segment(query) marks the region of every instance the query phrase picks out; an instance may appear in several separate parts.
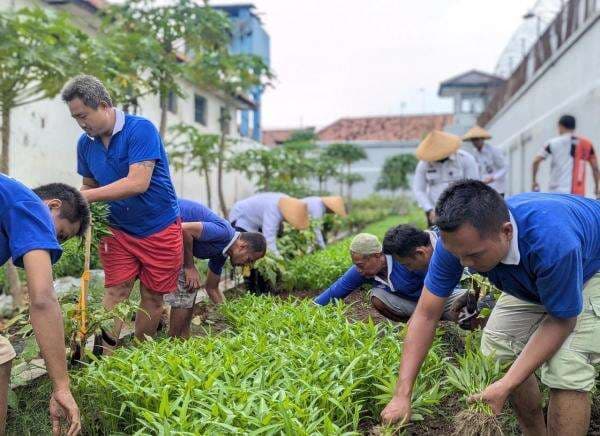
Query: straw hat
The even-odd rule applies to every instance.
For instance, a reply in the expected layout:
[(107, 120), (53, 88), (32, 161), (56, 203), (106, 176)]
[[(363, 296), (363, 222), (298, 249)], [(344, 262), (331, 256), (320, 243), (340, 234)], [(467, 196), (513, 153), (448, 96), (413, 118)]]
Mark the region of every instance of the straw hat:
[(444, 159), (458, 151), (461, 145), (461, 141), (460, 137), (442, 131), (434, 130), (429, 133), (419, 145), (416, 150), (415, 155), (419, 160), (431, 162)]
[(281, 197), (278, 202), (278, 207), (284, 218), (291, 226), (299, 230), (306, 230), (309, 226), (309, 217), (307, 205), (301, 200), (291, 197)]
[(484, 129), (478, 125), (474, 125), (463, 137), (464, 141), (476, 139), (491, 139), (492, 136)]
[(321, 199), (326, 208), (330, 210), (337, 215), (344, 217), (348, 214), (347, 213), (345, 207), (344, 202), (341, 196), (328, 196), (324, 197), (321, 197)]

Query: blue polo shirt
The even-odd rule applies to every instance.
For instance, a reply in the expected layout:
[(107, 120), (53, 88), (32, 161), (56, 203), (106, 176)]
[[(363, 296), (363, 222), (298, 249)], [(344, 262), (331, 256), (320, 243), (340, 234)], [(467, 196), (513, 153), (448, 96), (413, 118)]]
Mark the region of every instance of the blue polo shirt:
[(63, 251), (56, 238), (56, 232), (48, 206), (31, 190), (19, 182), (0, 173), (0, 265), (5, 264), (12, 256), (13, 264), (23, 268), (23, 256), (30, 251), (42, 249), (50, 253), (52, 263), (58, 261)]
[(194, 239), (193, 250), (194, 257), (201, 259), (209, 259), (208, 267), (215, 274), (220, 275), (227, 258), (225, 252), (231, 245), (239, 235), (227, 220), (223, 219), (206, 206), (196, 202), (184, 199), (178, 199), (182, 222), (202, 222), (203, 228), (201, 235), (199, 239)]
[(342, 299), (349, 295), (364, 284), (369, 284), (384, 288), (388, 292), (393, 293), (412, 301), (418, 301), (422, 290), (425, 272), (414, 272), (409, 270), (404, 266), (396, 261), (390, 256), (386, 256), (388, 267), (388, 278), (387, 282), (391, 284), (393, 289), (389, 286), (374, 278), (371, 278), (361, 275), (355, 266), (352, 266), (346, 273), (327, 289), (314, 299), (317, 304), (322, 305), (328, 304), (331, 300)]
[[(501, 290), (523, 300), (543, 305), (550, 314), (558, 318), (576, 317), (582, 311), (582, 294), (584, 283), (600, 270), (600, 201), (566, 194), (525, 193), (508, 198), (507, 204), (517, 230), (511, 246), (512, 260), (505, 259), (490, 271), (482, 274)], [(460, 279), (462, 268), (458, 259), (445, 249), (441, 239), (435, 249), (425, 281), (427, 288), (434, 294), (441, 297), (448, 296)]]
[(151, 235), (162, 230), (174, 222), (179, 215), (176, 194), (171, 180), (167, 155), (158, 131), (150, 120), (134, 115), (124, 114), (116, 109), (117, 120), (121, 119), (122, 126), (117, 124), (107, 149), (99, 138), (92, 138), (83, 133), (78, 142), (78, 173), (84, 177), (93, 178), (101, 187), (126, 177), (132, 164), (143, 161), (156, 161), (149, 187), (146, 192), (129, 198), (109, 202), (110, 210), (109, 220), (111, 225), (132, 235), (142, 237)]

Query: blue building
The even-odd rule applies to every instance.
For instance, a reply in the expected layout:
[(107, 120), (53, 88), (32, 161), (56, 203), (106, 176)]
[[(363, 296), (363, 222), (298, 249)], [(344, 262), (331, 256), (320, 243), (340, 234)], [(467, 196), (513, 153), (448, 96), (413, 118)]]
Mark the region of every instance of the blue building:
[[(231, 52), (235, 54), (247, 54), (256, 55), (262, 58), (266, 65), (270, 65), (270, 39), (263, 27), (262, 21), (255, 12), (255, 6), (250, 3), (242, 3), (244, 4), (224, 5), (221, 6), (217, 5), (213, 7), (226, 13), (232, 21), (232, 31)], [(264, 91), (264, 87), (255, 87), (251, 92), (251, 96), (256, 108), (252, 110), (241, 110), (240, 135), (247, 137), (251, 136), (256, 141), (261, 141), (261, 98)]]

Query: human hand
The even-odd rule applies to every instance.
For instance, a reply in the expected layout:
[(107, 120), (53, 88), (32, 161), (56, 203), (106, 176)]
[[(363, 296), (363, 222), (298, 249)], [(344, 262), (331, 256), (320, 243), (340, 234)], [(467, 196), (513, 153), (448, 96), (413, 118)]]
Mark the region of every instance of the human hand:
[(52, 423), (52, 432), (53, 436), (59, 436), (61, 433), (61, 421), (66, 420), (69, 425), (67, 436), (75, 436), (79, 434), (81, 430), (80, 411), (69, 389), (65, 389), (63, 390), (57, 390), (52, 393), (49, 406), (50, 415)]
[(485, 390), (480, 393), (473, 395), (468, 398), (468, 402), (472, 402), (481, 401), (487, 403), (491, 408), (493, 413), (496, 415), (500, 414), (510, 393), (502, 378), (488, 386)]
[(390, 401), (382, 411), (380, 415), (383, 423), (386, 424), (391, 424), (399, 421), (402, 424), (406, 423), (410, 420), (412, 411), (410, 398), (395, 396), (394, 395)]
[(197, 290), (201, 287), (200, 281), (201, 281), (200, 275), (195, 266), (193, 265), (188, 267), (184, 267), (185, 285), (186, 289), (190, 292)]

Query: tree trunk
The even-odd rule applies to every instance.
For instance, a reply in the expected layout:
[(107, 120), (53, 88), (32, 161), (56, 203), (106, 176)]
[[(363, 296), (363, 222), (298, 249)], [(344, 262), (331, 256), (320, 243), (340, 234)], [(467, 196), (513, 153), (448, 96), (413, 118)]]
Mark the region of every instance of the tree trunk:
[(209, 209), (212, 209), (212, 199), (211, 192), (210, 173), (210, 169), (205, 167), (203, 170), (205, 179), (205, 183), (207, 192), (207, 205)]
[(219, 203), (222, 214), (226, 219), (228, 216), (228, 210), (226, 204), (224, 192), (223, 187), (223, 175), (224, 157), (226, 142), (226, 133), (222, 131), (219, 147), (219, 151), (217, 171), (218, 195)]
[[(0, 166), (0, 172), (9, 175), (10, 161), (9, 156), (10, 150), (9, 146), (10, 134), (10, 109), (4, 105), (0, 110), (2, 111), (2, 124), (1, 128), (2, 146), (2, 152)], [(13, 305), (16, 307), (23, 306), (25, 298), (16, 267), (13, 264), (10, 260), (5, 265), (7, 279), (9, 287), (9, 291), (13, 298)]]
[(161, 114), (160, 118), (160, 122), (159, 133), (161, 137), (164, 141), (167, 125), (167, 104), (168, 102), (166, 93), (161, 93), (159, 98)]

